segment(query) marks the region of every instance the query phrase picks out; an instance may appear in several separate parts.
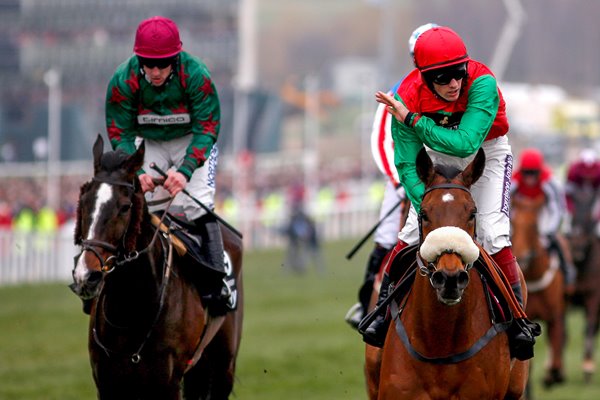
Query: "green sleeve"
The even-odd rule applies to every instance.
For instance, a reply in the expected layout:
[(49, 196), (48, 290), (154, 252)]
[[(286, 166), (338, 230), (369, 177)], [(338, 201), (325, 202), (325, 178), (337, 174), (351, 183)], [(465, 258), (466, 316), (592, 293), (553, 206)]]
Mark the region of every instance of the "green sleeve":
[(464, 158), (476, 153), (488, 134), (497, 114), (499, 102), (499, 97), (496, 80), (492, 75), (483, 75), (474, 81), (469, 91), (468, 102), (465, 112), (457, 129), (450, 131), (446, 128), (437, 125), (429, 117), (421, 116), (414, 127), (416, 133), (424, 144), (436, 151), (450, 155)]
[(418, 153), (423, 147), (423, 143), (415, 132), (415, 128), (407, 126), (392, 117), (392, 135), (394, 143), (394, 158), (400, 181), (413, 205), (419, 213), (421, 201), (425, 188), (424, 183), (419, 179), (416, 169), (416, 158)]
[(196, 168), (201, 167), (209, 156), (218, 136), (220, 128), (220, 104), (217, 92), (215, 87), (206, 68), (202, 67), (189, 78), (187, 91), (190, 104), (190, 114), (192, 125), (192, 140), (186, 151), (186, 155), (182, 164), (178, 171), (190, 178)]
[(135, 139), (137, 135), (136, 121), (137, 109), (135, 102), (135, 97), (126, 81), (129, 70), (128, 64), (124, 62), (117, 70), (110, 81), (107, 89), (106, 98), (105, 112), (107, 132), (113, 149), (119, 149), (131, 154), (135, 152)]

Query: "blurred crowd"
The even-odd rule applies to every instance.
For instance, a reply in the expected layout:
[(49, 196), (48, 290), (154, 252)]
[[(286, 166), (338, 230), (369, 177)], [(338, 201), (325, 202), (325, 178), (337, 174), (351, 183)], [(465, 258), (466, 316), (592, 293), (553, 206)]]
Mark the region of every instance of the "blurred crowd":
[(62, 226), (75, 215), (76, 205), (80, 185), (86, 180), (81, 176), (65, 176), (60, 178), (60, 203), (58, 208), (49, 206), (47, 199), (46, 179), (42, 177), (13, 177), (0, 179), (0, 230), (17, 230), (23, 232), (53, 232)]

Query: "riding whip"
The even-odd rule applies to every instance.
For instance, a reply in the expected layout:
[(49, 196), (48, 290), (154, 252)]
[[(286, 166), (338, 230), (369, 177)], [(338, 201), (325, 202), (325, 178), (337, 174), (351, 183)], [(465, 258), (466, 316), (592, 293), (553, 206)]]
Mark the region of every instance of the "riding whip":
[(403, 200), (402, 199), (390, 209), (373, 227), (354, 247), (346, 256), (346, 259), (350, 260), (353, 256), (367, 240), (375, 231), (382, 222), (388, 217), (399, 207)]
[[(206, 212), (214, 217), (221, 223), (229, 229), (234, 233), (241, 238), (243, 238), (242, 232), (240, 232), (226, 221), (214, 212), (214, 211), (198, 200), (193, 196), (184, 188), (182, 192), (186, 195), (193, 201), (206, 211)], [(150, 163), (150, 167), (160, 174), (162, 177), (167, 178), (167, 174), (154, 163)]]

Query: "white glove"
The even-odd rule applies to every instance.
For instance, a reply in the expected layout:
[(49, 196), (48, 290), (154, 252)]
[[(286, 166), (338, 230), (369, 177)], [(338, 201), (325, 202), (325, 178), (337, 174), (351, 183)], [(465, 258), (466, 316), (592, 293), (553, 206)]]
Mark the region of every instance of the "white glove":
[(396, 186), (396, 192), (400, 200), (405, 198), (406, 197), (406, 193), (404, 188), (401, 183)]

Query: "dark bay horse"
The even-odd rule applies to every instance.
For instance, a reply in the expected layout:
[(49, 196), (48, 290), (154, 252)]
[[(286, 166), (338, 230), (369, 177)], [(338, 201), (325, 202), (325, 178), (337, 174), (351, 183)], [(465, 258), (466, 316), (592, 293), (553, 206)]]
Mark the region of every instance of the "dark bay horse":
[(538, 225), (540, 213), (544, 206), (545, 200), (544, 196), (530, 198), (517, 194), (512, 197), (511, 214), (511, 237), (513, 252), (523, 272), (528, 287), (528, 300), (526, 308), (527, 315), (532, 319), (539, 319), (546, 322), (550, 349), (549, 361), (543, 383), (547, 387), (563, 382), (565, 378), (563, 368), (563, 356), (565, 344), (565, 315), (566, 311), (564, 282), (564, 278), (559, 269), (559, 261), (557, 255), (551, 255), (539, 232)]
[(479, 272), (471, 265), (479, 256), (479, 248), (474, 242), (476, 210), (469, 188), (482, 175), (486, 156), (481, 149), (472, 162), (462, 171), (446, 166), (435, 166), (423, 149), (417, 157), (417, 172), (426, 187), (421, 206), (420, 221), (421, 242), (417, 259), (419, 267), (409, 292), (402, 300), (391, 302), (392, 320), (382, 352), (378, 393), (378, 400), (417, 399), (517, 399), (522, 397), (527, 379), (528, 361), (511, 361), (507, 334), (502, 329), (496, 330), (488, 305), (487, 289)]
[(589, 382), (596, 370), (596, 364), (594, 360), (595, 345), (600, 323), (600, 241), (596, 232), (596, 220), (594, 216), (595, 210), (598, 205), (598, 192), (587, 185), (576, 190), (572, 195), (573, 205), (573, 212), (570, 233), (568, 237), (575, 265), (578, 271), (574, 300), (575, 304), (583, 306), (585, 314), (585, 332), (583, 369), (585, 382)]
[(144, 143), (131, 157), (120, 151), (103, 153), (103, 139), (99, 136), (93, 148), (94, 174), (93, 179), (82, 186), (78, 206), (75, 240), (82, 248), (73, 273), (75, 290), (82, 298), (95, 299), (91, 308), (88, 346), (93, 375), (99, 399), (180, 399), (183, 391), (186, 399), (227, 399), (232, 391), (236, 360), (241, 337), (243, 306), (243, 292), (241, 276), (242, 240), (221, 225), (229, 265), (237, 276), (238, 292), (237, 296), (238, 308), (224, 317), (210, 318), (202, 304), (200, 295), (192, 280), (202, 276), (198, 265), (190, 265), (189, 258), (176, 252), (173, 247), (173, 239), (157, 230), (151, 219), (136, 173), (141, 168), (144, 157)]

